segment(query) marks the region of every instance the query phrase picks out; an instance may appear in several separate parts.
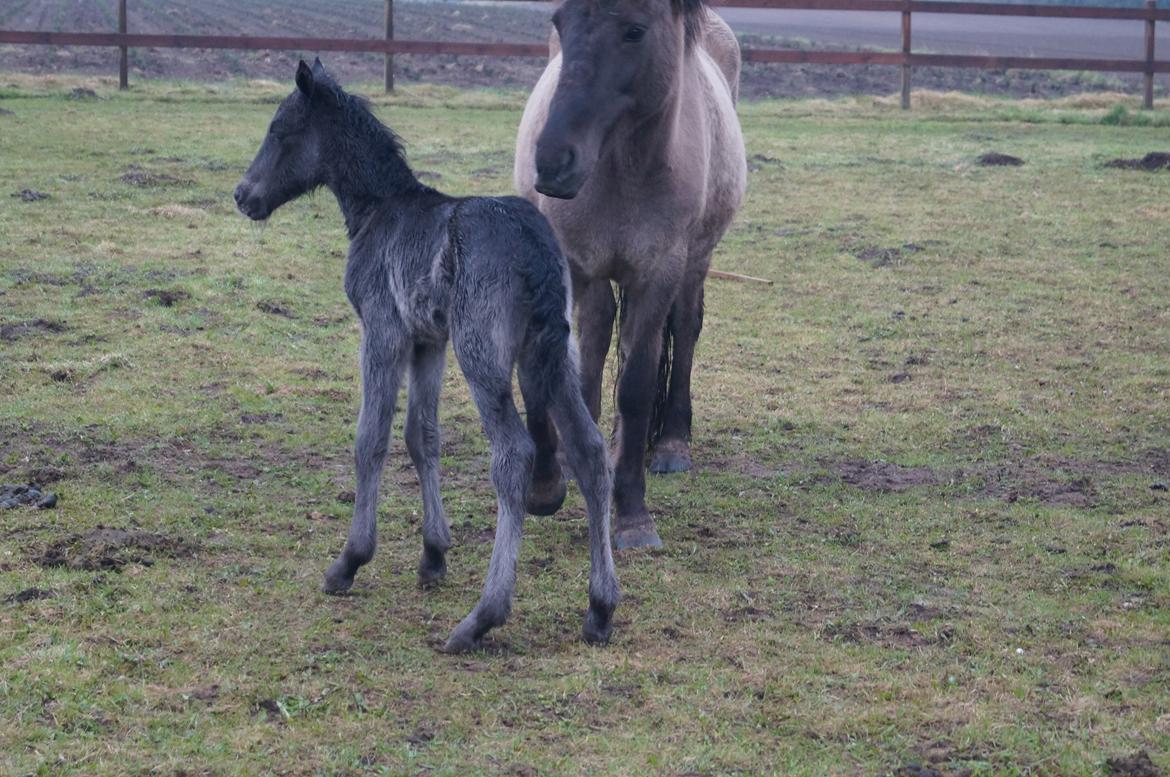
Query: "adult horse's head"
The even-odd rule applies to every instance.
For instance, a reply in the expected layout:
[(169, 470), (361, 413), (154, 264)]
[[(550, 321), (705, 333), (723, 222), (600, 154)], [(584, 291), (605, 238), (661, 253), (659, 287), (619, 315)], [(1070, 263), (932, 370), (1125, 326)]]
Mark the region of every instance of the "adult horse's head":
[(548, 118), (536, 144), (536, 190), (546, 196), (567, 199), (575, 197), (596, 164), (606, 140), (622, 117), (653, 116), (670, 101), (687, 42), (698, 34), (704, 0), (566, 0), (552, 17), (560, 40), (562, 61), (559, 80), (549, 108)]

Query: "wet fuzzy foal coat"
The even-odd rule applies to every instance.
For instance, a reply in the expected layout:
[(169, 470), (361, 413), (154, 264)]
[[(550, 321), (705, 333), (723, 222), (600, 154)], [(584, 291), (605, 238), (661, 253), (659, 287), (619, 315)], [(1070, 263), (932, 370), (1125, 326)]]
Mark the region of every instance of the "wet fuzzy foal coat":
[(335, 193), (351, 239), (344, 288), (362, 323), (362, 401), (355, 447), (357, 486), (353, 520), (344, 550), (325, 574), (325, 591), (343, 593), (375, 551), (377, 493), (400, 382), (408, 371), (410, 384), (405, 438), (421, 484), (424, 506), (423, 551), (418, 570), (420, 584), (433, 584), (445, 574), (450, 535), (439, 492), (438, 404), (447, 339), (451, 339), (492, 447), (491, 477), (498, 496), (497, 532), (483, 594), (475, 609), (458, 625), (445, 646), (452, 652), (474, 649), (488, 630), (503, 623), (510, 610), (525, 500), (536, 451), (512, 400), (512, 373), (516, 367), (528, 413), (553, 418), (581, 484), (589, 515), (591, 570), (584, 637), (591, 642), (606, 642), (619, 593), (609, 540), (610, 473), (604, 441), (580, 396), (576, 347), (569, 330), (568, 268), (546, 221), (532, 205), (518, 198), (452, 198), (420, 183), (405, 162), (396, 136), (373, 116), (365, 102), (343, 92), (317, 62), (311, 69), (302, 62), (297, 74), (297, 88), (279, 107), (262, 147), (235, 192), (240, 210), (253, 219), (265, 219), (276, 207), (321, 185)]

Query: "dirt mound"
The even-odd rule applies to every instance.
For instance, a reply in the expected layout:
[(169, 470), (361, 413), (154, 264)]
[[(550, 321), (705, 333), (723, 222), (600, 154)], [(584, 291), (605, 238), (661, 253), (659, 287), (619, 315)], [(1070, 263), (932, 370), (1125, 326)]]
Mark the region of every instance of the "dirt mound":
[(66, 331), (66, 325), (60, 322), (44, 319), (38, 319), (7, 324), (0, 326), (0, 341), (12, 341), (37, 331), (54, 334), (59, 334)]
[(1020, 166), (1026, 163), (1023, 160), (1017, 157), (996, 152), (989, 152), (978, 157), (977, 163), (982, 166)]
[(155, 557), (179, 558), (191, 556), (196, 550), (189, 542), (160, 534), (128, 529), (99, 526), (83, 534), (73, 534), (48, 546), (32, 560), (42, 567), (65, 567), (69, 569), (90, 571), (105, 570), (117, 571), (132, 563), (150, 566), (155, 563)]
[(1152, 761), (1147, 752), (1143, 750), (1128, 757), (1111, 758), (1106, 761), (1106, 773), (1112, 777), (1161, 777), (1162, 773)]
[(190, 294), (184, 290), (178, 289), (148, 289), (142, 295), (147, 299), (152, 300), (161, 306), (166, 307), (172, 307), (179, 302), (186, 300), (190, 298)]
[(57, 496), (50, 492), (43, 492), (33, 485), (13, 485), (8, 484), (0, 486), (0, 509), (8, 509), (23, 506), (35, 506), (40, 509), (49, 509), (55, 507), (57, 503)]
[(911, 468), (885, 462), (846, 461), (837, 466), (838, 473), (845, 483), (867, 491), (886, 492), (901, 492), (916, 486), (937, 484), (938, 479), (930, 469), (921, 467)]
[(1153, 172), (1161, 170), (1170, 170), (1170, 153), (1162, 152), (1152, 152), (1139, 159), (1118, 159), (1112, 160), (1103, 165), (1107, 168), (1128, 169), (1138, 169)]

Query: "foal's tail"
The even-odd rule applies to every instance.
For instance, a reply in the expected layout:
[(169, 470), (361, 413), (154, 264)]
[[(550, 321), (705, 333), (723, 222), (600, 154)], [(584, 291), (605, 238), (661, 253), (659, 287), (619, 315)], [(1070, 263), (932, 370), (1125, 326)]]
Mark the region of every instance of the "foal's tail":
[(560, 388), (567, 375), (566, 370), (570, 347), (569, 296), (567, 262), (546, 222), (537, 237), (545, 249), (539, 254), (519, 263), (518, 270), (524, 285), (524, 301), (530, 314), (525, 340), (524, 351), (531, 356), (526, 361), (533, 377), (539, 381), (547, 396), (553, 396)]
[[(653, 447), (661, 436), (666, 419), (670, 381), (673, 361), (673, 347), (675, 336), (673, 315), (669, 315), (664, 325), (657, 374), (656, 386), (652, 405), (647, 438), (647, 448)], [(617, 377), (614, 384), (614, 403), (617, 404), (617, 394), (625, 364), (626, 355), (621, 347), (621, 331), (624, 327), (625, 319), (628, 310), (626, 292), (619, 288), (617, 326), (616, 338), (618, 342), (618, 354)]]

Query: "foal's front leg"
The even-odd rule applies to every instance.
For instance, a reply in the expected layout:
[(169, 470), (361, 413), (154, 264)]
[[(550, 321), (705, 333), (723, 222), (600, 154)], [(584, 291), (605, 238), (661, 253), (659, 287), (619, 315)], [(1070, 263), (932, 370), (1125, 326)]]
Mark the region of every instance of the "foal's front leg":
[(355, 446), (355, 459), (357, 483), (353, 518), (346, 544), (341, 554), (326, 572), (323, 587), (325, 593), (342, 594), (350, 588), (357, 570), (373, 557), (376, 545), (376, 512), (379, 483), (387, 450), (397, 395), (406, 362), (407, 345), (397, 322), (365, 323), (363, 327), (361, 352), (362, 402), (358, 422)]

